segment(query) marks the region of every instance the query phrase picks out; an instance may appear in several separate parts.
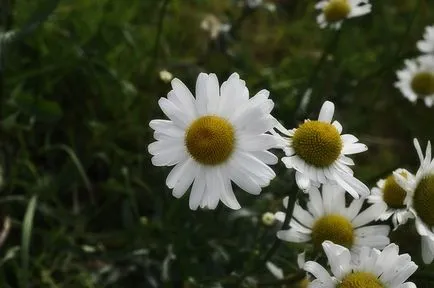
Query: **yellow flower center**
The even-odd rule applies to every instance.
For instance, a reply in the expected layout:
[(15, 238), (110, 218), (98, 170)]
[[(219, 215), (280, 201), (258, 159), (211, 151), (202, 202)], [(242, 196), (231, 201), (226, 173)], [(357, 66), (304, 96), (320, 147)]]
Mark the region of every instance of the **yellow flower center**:
[(335, 127), (331, 124), (319, 121), (307, 121), (300, 125), (297, 130), (296, 130), (292, 139), (292, 145), (295, 153), (307, 163), (317, 167), (327, 167), (337, 160), (340, 155), (343, 145), (339, 133)]
[(354, 232), (353, 227), (350, 221), (346, 218), (340, 215), (336, 214), (330, 214), (318, 219), (314, 224), (312, 228), (312, 241), (314, 246), (317, 250), (321, 249), (322, 243), (326, 240), (332, 241), (334, 243), (343, 246), (347, 248), (351, 248), (354, 242)]
[(229, 158), (233, 151), (235, 146), (235, 130), (231, 123), (225, 119), (218, 116), (210, 115), (206, 116), (203, 116), (195, 120), (186, 131), (185, 136), (185, 144), (190, 155), (198, 162), (205, 165), (217, 165), (223, 163)]
[(296, 288), (308, 288), (309, 286), (309, 281), (307, 277), (303, 278), (304, 279), (300, 281), (296, 284)]
[(328, 4), (323, 8), (323, 12), (325, 16), (326, 21), (330, 23), (332, 23), (340, 21), (346, 18), (351, 11), (351, 6), (348, 0), (330, 0)]
[(426, 72), (418, 72), (413, 78), (411, 82), (411, 87), (414, 92), (420, 96), (427, 96), (433, 94), (434, 94), (434, 73)]
[[(390, 207), (396, 209), (400, 209), (405, 207), (404, 200), (406, 196), (406, 191), (397, 184), (395, 180), (393, 175), (390, 175), (386, 180), (384, 185), (383, 192), (383, 199), (386, 204)], [(402, 176), (406, 177), (406, 173), (401, 173)]]
[(422, 220), (424, 222), (430, 226), (434, 226), (434, 174), (432, 175), (428, 175), (421, 179), (415, 190), (413, 201), (414, 208), (418, 215)]
[(374, 274), (367, 272), (354, 272), (349, 274), (343, 278), (342, 282), (337, 285), (336, 288), (384, 288), (385, 286)]

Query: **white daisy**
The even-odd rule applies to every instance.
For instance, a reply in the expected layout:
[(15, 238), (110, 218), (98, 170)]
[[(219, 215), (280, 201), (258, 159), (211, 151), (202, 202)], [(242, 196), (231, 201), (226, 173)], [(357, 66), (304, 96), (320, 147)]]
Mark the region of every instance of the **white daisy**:
[(423, 40), (421, 40), (417, 42), (417, 47), (422, 53), (426, 53), (429, 54), (434, 53), (434, 25), (430, 26), (427, 26), (425, 29), (424, 35), (423, 36)]
[(263, 4), (263, 0), (245, 0), (246, 2), (247, 7), (251, 8), (252, 9), (256, 8), (262, 5)]
[(209, 37), (212, 39), (217, 39), (221, 33), (226, 33), (230, 31), (231, 27), (231, 25), (222, 23), (215, 15), (211, 14), (205, 16), (200, 25), (201, 28), (205, 31), (209, 32)]
[(170, 120), (154, 120), (150, 121), (150, 127), (155, 130), (154, 136), (157, 141), (152, 143), (148, 146), (149, 153), (153, 155), (152, 162), (154, 166), (171, 166), (176, 165), (169, 174), (166, 180), (166, 185), (173, 190), (173, 195), (178, 198), (184, 195), (188, 188), (192, 185), (189, 201), (190, 209), (204, 208), (215, 209), (218, 204), (219, 200), (232, 209), (241, 208), (232, 189), (231, 181), (247, 192), (256, 195), (260, 194), (262, 188), (268, 185), (275, 176), (274, 172), (267, 164), (277, 164), (277, 157), (266, 150), (276, 146), (276, 138), (264, 133), (272, 128), (274, 121), (270, 114), (274, 104), (269, 98), (269, 92), (265, 90), (260, 91), (253, 97), (249, 99), (249, 93), (244, 81), (240, 79), (237, 73), (232, 74), (227, 81), (222, 84), (220, 90), (217, 75), (201, 73), (197, 78), (196, 87), (196, 99), (180, 80), (175, 79), (171, 82), (173, 90), (169, 92), (167, 98), (161, 98), (158, 102), (161, 109)]
[[(397, 184), (394, 178), (393, 173), (385, 179), (381, 179), (377, 182), (377, 186), (371, 189), (371, 195), (367, 196), (368, 203), (385, 203), (386, 210), (380, 215), (379, 219), (384, 221), (392, 217), (392, 222), (395, 229), (400, 225), (406, 223), (409, 218), (413, 218), (413, 214), (408, 210), (404, 202), (406, 195), (406, 191)], [(410, 172), (404, 169), (398, 169), (393, 171), (405, 177), (412, 174)]]
[[(281, 240), (298, 243), (311, 242), (315, 249), (320, 249), (323, 241), (328, 240), (346, 247), (353, 251), (357, 251), (363, 246), (373, 247), (381, 249), (390, 243), (388, 236), (390, 229), (389, 225), (373, 225), (365, 226), (369, 223), (377, 219), (384, 210), (384, 204), (380, 203), (373, 205), (361, 212), (360, 211), (364, 203), (364, 199), (355, 199), (347, 208), (345, 201), (345, 194), (342, 188), (337, 185), (324, 184), (322, 188), (322, 196), (317, 187), (312, 187), (308, 190), (309, 198), (306, 211), (296, 202), (289, 228), (291, 229), (279, 231), (276, 236)], [(285, 218), (285, 213), (281, 212), (276, 212), (276, 218), (280, 221)], [(288, 206), (287, 199), (284, 199), (284, 206)]]
[(360, 16), (367, 14), (371, 12), (371, 4), (369, 4), (369, 0), (322, 0), (315, 5), (315, 8), (321, 10), (321, 13), (317, 17), (317, 21), (321, 28), (324, 28), (330, 25), (330, 27), (339, 30), (344, 20), (347, 19)]
[(347, 165), (354, 165), (354, 161), (345, 155), (360, 153), (367, 150), (367, 146), (358, 142), (357, 138), (350, 134), (341, 135), (342, 127), (338, 120), (331, 123), (335, 108), (332, 102), (326, 101), (322, 107), (317, 121), (311, 120), (307, 120), (297, 128), (289, 131), (285, 129), (282, 125), (276, 123), (276, 129), (289, 137), (280, 137), (276, 134), (287, 157), (281, 158), (287, 168), (292, 168), (296, 170), (296, 181), (301, 190), (305, 190), (312, 184), (318, 186), (318, 183), (323, 183), (336, 182), (347, 191), (356, 199), (369, 194), (369, 188), (364, 184), (353, 176), (353, 172)]
[(422, 150), (418, 141), (414, 138), (414, 142), (420, 161), (420, 167), (415, 176), (404, 177), (398, 173), (394, 173), (396, 182), (407, 192), (405, 203), (415, 217), (415, 224), (417, 232), (422, 236), (422, 256), (424, 263), (431, 263), (434, 258), (434, 160), (431, 156), (431, 144), (429, 141), (427, 146), (425, 156), (423, 154)]
[(414, 103), (419, 98), (423, 99), (427, 107), (431, 107), (434, 102), (434, 55), (424, 55), (412, 60), (406, 60), (404, 69), (397, 71), (398, 80), (395, 84), (395, 87), (399, 89), (406, 99)]
[(328, 288), (412, 288), (416, 288), (415, 284), (411, 282), (404, 282), (419, 268), (411, 259), (410, 255), (406, 254), (399, 255), (399, 247), (393, 243), (384, 248), (381, 252), (374, 248), (363, 247), (358, 255), (351, 254), (347, 248), (333, 243), (329, 241), (325, 241), (322, 245), (328, 259), (331, 271), (333, 276), (330, 275), (326, 269), (316, 262), (310, 261), (306, 262), (304, 268), (307, 272), (311, 273), (316, 279), (311, 282), (309, 287)]

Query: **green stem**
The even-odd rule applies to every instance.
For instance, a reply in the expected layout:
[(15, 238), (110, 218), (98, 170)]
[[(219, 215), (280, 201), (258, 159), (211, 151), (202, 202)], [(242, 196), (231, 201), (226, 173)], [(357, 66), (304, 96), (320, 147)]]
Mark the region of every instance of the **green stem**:
[[(297, 104), (296, 106), (298, 110), (294, 114), (297, 118), (306, 110), (301, 108), (301, 104), (303, 100), (303, 97), (308, 89), (314, 89), (314, 84), (317, 79), (322, 67), (326, 60), (328, 55), (334, 53), (338, 43), (341, 33), (342, 28), (335, 31), (330, 38), (322, 52), (321, 56), (316, 64), (313, 69), (309, 77), (306, 85), (304, 89), (297, 95), (296, 100)], [(305, 107), (307, 111), (309, 107)], [(295, 121), (297, 119), (294, 119), (294, 123)], [(309, 102), (312, 103), (312, 101)]]
[[(272, 245), (263, 258), (258, 261), (251, 269), (249, 269), (241, 275), (236, 283), (235, 287), (239, 287), (247, 276), (255, 272), (266, 264), (267, 261), (273, 256), (280, 246), (282, 241), (276, 237)], [(281, 228), (282, 231), (288, 229), (289, 223), (292, 216), (295, 205), (298, 198), (299, 190), (296, 191), (298, 192), (289, 194), (288, 204), (285, 213), (285, 218)]]

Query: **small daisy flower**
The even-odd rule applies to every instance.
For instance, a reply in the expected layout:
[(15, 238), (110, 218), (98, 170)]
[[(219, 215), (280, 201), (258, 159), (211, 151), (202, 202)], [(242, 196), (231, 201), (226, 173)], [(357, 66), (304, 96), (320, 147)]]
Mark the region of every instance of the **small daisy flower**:
[(231, 25), (222, 23), (215, 15), (210, 14), (205, 16), (200, 25), (201, 29), (210, 33), (209, 34), (210, 39), (217, 39), (220, 34), (229, 32), (231, 28)]
[(405, 68), (397, 72), (398, 81), (395, 83), (395, 87), (399, 89), (405, 98), (414, 103), (419, 98), (424, 100), (426, 106), (431, 107), (434, 102), (434, 55), (424, 55), (412, 60), (405, 60)]
[[(369, 223), (377, 219), (384, 210), (384, 204), (381, 203), (373, 205), (360, 213), (364, 200), (360, 199), (353, 200), (350, 206), (346, 207), (345, 200), (345, 194), (342, 188), (337, 185), (324, 184), (322, 188), (322, 195), (316, 187), (311, 187), (308, 192), (309, 198), (306, 211), (296, 202), (290, 225), (290, 229), (279, 231), (276, 236), (281, 240), (298, 243), (311, 242), (316, 250), (321, 249), (321, 244), (326, 240), (330, 240), (337, 244), (342, 245), (353, 251), (357, 251), (363, 246), (373, 247), (381, 249), (390, 243), (388, 236), (390, 229), (389, 225), (373, 225), (365, 226)], [(276, 212), (276, 218), (280, 220), (285, 218), (285, 213), (281, 212)], [(284, 199), (284, 206), (288, 206), (287, 199)]]
[(394, 173), (396, 182), (407, 192), (405, 203), (415, 217), (415, 224), (418, 234), (422, 236), (422, 256), (424, 263), (428, 264), (432, 262), (434, 258), (434, 160), (431, 156), (431, 144), (429, 141), (427, 146), (425, 156), (424, 156), (418, 140), (414, 138), (414, 142), (421, 164), (415, 176), (404, 177), (398, 173)]
[(245, 0), (246, 2), (247, 8), (248, 6), (251, 10), (252, 9), (256, 8), (262, 5), (263, 4), (263, 0)]
[(159, 73), (160, 78), (163, 82), (168, 83), (173, 79), (173, 74), (166, 70), (161, 70)]
[(364, 184), (353, 176), (353, 172), (347, 165), (354, 165), (353, 160), (345, 155), (360, 153), (367, 150), (367, 146), (358, 142), (357, 138), (350, 134), (341, 135), (342, 127), (338, 120), (331, 123), (333, 116), (335, 107), (332, 102), (326, 101), (322, 106), (319, 116), (317, 121), (313, 120), (307, 120), (297, 128), (289, 131), (285, 129), (282, 125), (276, 123), (276, 129), (288, 137), (280, 137), (275, 134), (279, 139), (282, 147), (287, 157), (283, 157), (282, 160), (287, 168), (292, 168), (296, 170), (296, 181), (300, 189), (305, 190), (312, 184), (317, 186), (322, 183), (336, 182), (356, 199), (369, 194), (369, 188)]
[(336, 29), (340, 29), (342, 24), (345, 19), (353, 18), (367, 14), (371, 12), (371, 4), (369, 4), (369, 0), (322, 0), (315, 5), (315, 9), (321, 10), (321, 14), (317, 15), (317, 21), (321, 28), (324, 28), (330, 25), (330, 27)]
[(333, 243), (330, 241), (325, 241), (322, 245), (329, 262), (332, 277), (327, 270), (318, 263), (313, 261), (306, 262), (304, 269), (313, 275), (316, 279), (309, 284), (309, 287), (334, 288), (416, 288), (415, 284), (411, 282), (404, 282), (419, 268), (411, 259), (410, 255), (406, 254), (399, 255), (399, 247), (393, 243), (385, 247), (383, 251), (366, 247), (362, 248), (359, 255), (354, 257), (347, 248)]
[(273, 127), (274, 119), (270, 114), (274, 104), (269, 98), (269, 92), (265, 90), (260, 91), (253, 97), (249, 99), (249, 93), (244, 81), (240, 79), (238, 74), (234, 73), (220, 87), (216, 75), (202, 73), (197, 77), (196, 88), (196, 98), (180, 80), (175, 78), (171, 83), (173, 89), (168, 94), (167, 98), (161, 98), (158, 102), (161, 109), (170, 120), (152, 120), (149, 125), (154, 131), (154, 136), (157, 141), (150, 144), (147, 149), (152, 156), (152, 163), (156, 166), (175, 166), (169, 174), (166, 180), (166, 185), (173, 190), (173, 196), (180, 198), (192, 186), (189, 201), (189, 205), (192, 210), (207, 207), (214, 210), (220, 200), (227, 206), (233, 209), (239, 209), (240, 205), (236, 199), (232, 188), (231, 181), (247, 192), (256, 195), (260, 194), (262, 188), (268, 186), (271, 180), (275, 177), (275, 172), (267, 165), (277, 163), (278, 158), (267, 150), (276, 146), (276, 137), (264, 133)]
[[(413, 214), (408, 210), (404, 202), (406, 195), (406, 191), (398, 185), (392, 173), (385, 179), (381, 179), (377, 182), (377, 186), (371, 189), (371, 195), (367, 197), (368, 202), (373, 204), (378, 203), (385, 203), (384, 207), (387, 207), (385, 211), (380, 215), (379, 219), (384, 221), (392, 217), (392, 222), (395, 229), (400, 225), (406, 223), (409, 218), (413, 218)], [(405, 178), (410, 177), (411, 173), (404, 169), (398, 169), (393, 172), (400, 174)]]
[(423, 40), (418, 41), (417, 44), (417, 48), (423, 53), (430, 54), (434, 53), (434, 25), (430, 26), (425, 27), (425, 31), (423, 36)]
[(269, 212), (265, 212), (262, 216), (262, 223), (267, 226), (270, 226), (274, 224), (275, 222), (275, 217), (273, 213)]

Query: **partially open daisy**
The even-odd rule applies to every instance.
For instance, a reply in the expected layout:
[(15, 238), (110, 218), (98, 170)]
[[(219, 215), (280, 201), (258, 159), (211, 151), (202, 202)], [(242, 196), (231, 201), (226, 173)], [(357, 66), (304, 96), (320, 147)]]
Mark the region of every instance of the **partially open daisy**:
[(433, 54), (434, 52), (434, 25), (430, 26), (427, 26), (425, 29), (424, 36), (423, 34), (423, 39), (417, 42), (417, 47), (422, 53)]
[(395, 83), (395, 87), (399, 89), (406, 99), (414, 103), (419, 98), (424, 100), (426, 106), (431, 107), (434, 102), (434, 55), (424, 55), (412, 60), (405, 60), (405, 68), (397, 72), (398, 81)]
[(340, 123), (336, 121), (331, 123), (334, 113), (335, 106), (332, 102), (326, 101), (322, 106), (318, 120), (307, 120), (297, 128), (288, 131), (281, 125), (277, 125), (275, 128), (288, 137), (279, 137), (281, 146), (287, 157), (283, 157), (282, 160), (287, 168), (292, 168), (296, 170), (296, 181), (300, 189), (306, 190), (312, 184), (336, 182), (357, 199), (359, 195), (366, 196), (369, 194), (369, 188), (364, 184), (353, 176), (353, 172), (347, 165), (354, 165), (354, 161), (345, 155), (360, 153), (367, 150), (367, 146), (358, 142), (357, 138), (350, 134), (341, 135), (342, 127)]
[(324, 28), (328, 26), (335, 29), (340, 29), (341, 26), (344, 20), (347, 19), (360, 16), (367, 14), (371, 11), (371, 4), (369, 4), (369, 0), (322, 0), (316, 4), (315, 8), (321, 10), (321, 13), (317, 17), (317, 21), (321, 28)]
[(393, 243), (384, 248), (381, 252), (374, 248), (363, 247), (358, 255), (351, 254), (347, 248), (333, 243), (329, 241), (325, 241), (322, 245), (328, 259), (331, 271), (333, 276), (330, 276), (329, 272), (317, 262), (309, 261), (305, 263), (304, 269), (313, 275), (316, 279), (311, 282), (309, 287), (333, 288), (416, 288), (415, 284), (411, 282), (404, 282), (419, 268), (411, 259), (410, 255), (406, 254), (399, 255), (399, 247)]
[(170, 120), (154, 120), (150, 121), (150, 127), (155, 130), (154, 136), (157, 141), (152, 143), (148, 146), (149, 153), (153, 155), (152, 162), (155, 166), (175, 166), (169, 174), (166, 180), (166, 185), (173, 190), (173, 195), (178, 198), (184, 195), (188, 188), (192, 185), (189, 201), (190, 209), (204, 208), (215, 209), (218, 204), (219, 200), (232, 209), (239, 209), (240, 205), (236, 199), (232, 188), (231, 181), (247, 192), (258, 195), (263, 187), (267, 186), (275, 176), (274, 172), (267, 164), (277, 164), (277, 157), (266, 150), (276, 146), (276, 138), (271, 135), (264, 133), (273, 127), (274, 121), (270, 114), (274, 104), (269, 98), (269, 92), (265, 90), (260, 91), (253, 97), (249, 99), (249, 93), (244, 81), (240, 79), (237, 73), (232, 74), (227, 81), (222, 84), (220, 89), (216, 74), (201, 74), (197, 77), (196, 88), (196, 99), (186, 86), (178, 79), (171, 80), (173, 90), (168, 93), (167, 98), (160, 98), (159, 105), (164, 113)]
[[(371, 193), (367, 198), (369, 203), (385, 203), (386, 210), (380, 215), (379, 219), (384, 221), (392, 217), (392, 222), (395, 229), (400, 225), (406, 223), (409, 218), (413, 218), (413, 214), (408, 210), (404, 202), (406, 195), (406, 191), (402, 187), (398, 185), (392, 173), (385, 179), (380, 179), (377, 183), (376, 187), (372, 188)], [(398, 169), (393, 172), (397, 173), (405, 178), (412, 177), (411, 173), (404, 169)]]
[(404, 177), (398, 173), (394, 173), (396, 182), (407, 192), (405, 203), (409, 208), (415, 217), (415, 223), (417, 231), (422, 237), (422, 258), (425, 263), (431, 263), (434, 258), (434, 159), (431, 158), (431, 145), (429, 141), (424, 156), (418, 140), (414, 138), (414, 143), (421, 163), (419, 168), (415, 176)]
[[(390, 229), (388, 225), (366, 225), (377, 219), (384, 210), (384, 203), (374, 204), (360, 213), (364, 200), (362, 199), (355, 199), (347, 208), (345, 201), (345, 194), (342, 188), (337, 185), (324, 184), (322, 188), (322, 195), (316, 187), (312, 187), (308, 190), (309, 198), (306, 211), (296, 202), (290, 225), (290, 229), (279, 231), (277, 237), (285, 241), (300, 243), (308, 242), (312, 243), (315, 249), (320, 249), (322, 243), (326, 240), (330, 240), (337, 244), (344, 246), (353, 251), (357, 251), (363, 246), (373, 247), (381, 249), (391, 242), (388, 237)], [(276, 219), (281, 220), (286, 217), (284, 212), (276, 212)], [(285, 198), (283, 206), (287, 206), (287, 201)]]

